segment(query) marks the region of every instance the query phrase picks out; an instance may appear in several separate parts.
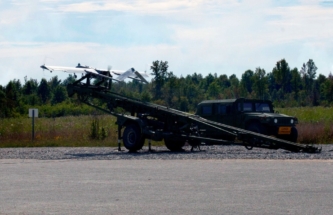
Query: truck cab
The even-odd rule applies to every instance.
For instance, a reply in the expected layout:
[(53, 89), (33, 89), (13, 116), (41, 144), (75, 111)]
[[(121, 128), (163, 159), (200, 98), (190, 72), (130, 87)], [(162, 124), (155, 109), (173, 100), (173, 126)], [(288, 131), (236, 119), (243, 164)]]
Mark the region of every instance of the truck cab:
[[(237, 99), (215, 100), (206, 100), (198, 104), (196, 114), (206, 119), (240, 128), (259, 133), (272, 136), (294, 142), (296, 142), (298, 134), (295, 126), (298, 122), (297, 118), (275, 112), (271, 101), (267, 100), (262, 100), (239, 98)], [(232, 135), (217, 133), (215, 135), (219, 135), (219, 138), (230, 140), (234, 139)], [(214, 132), (212, 129), (210, 132), (214, 136)]]

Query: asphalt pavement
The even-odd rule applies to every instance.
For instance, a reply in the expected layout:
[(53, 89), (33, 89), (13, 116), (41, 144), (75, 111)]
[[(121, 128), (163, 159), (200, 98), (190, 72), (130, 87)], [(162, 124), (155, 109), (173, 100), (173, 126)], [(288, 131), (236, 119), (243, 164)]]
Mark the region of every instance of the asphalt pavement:
[(333, 160), (327, 160), (43, 160), (1, 159), (0, 164), (0, 214), (143, 214), (246, 214), (326, 214), (333, 214)]

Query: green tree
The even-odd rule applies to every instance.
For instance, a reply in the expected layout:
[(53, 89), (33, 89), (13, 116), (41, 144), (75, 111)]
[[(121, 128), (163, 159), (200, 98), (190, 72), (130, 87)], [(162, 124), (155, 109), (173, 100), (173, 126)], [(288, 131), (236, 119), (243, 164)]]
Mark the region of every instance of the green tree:
[(61, 84), (61, 80), (58, 79), (58, 76), (55, 76), (51, 78), (48, 83), (50, 87), (50, 90), (53, 91)]
[(327, 102), (332, 103), (333, 101), (333, 79), (327, 78), (329, 79), (326, 79), (324, 83), (321, 86), (321, 92), (323, 99), (325, 99)]
[(174, 72), (170, 72), (166, 75), (168, 75), (165, 86), (164, 91), (164, 97), (168, 106), (170, 107), (174, 107), (173, 101), (174, 95), (175, 97), (175, 92), (179, 90), (179, 87), (177, 77), (172, 73)]
[(38, 93), (35, 93), (25, 96), (26, 97), (25, 102), (26, 100), (26, 104), (34, 106), (36, 105), (40, 105), (41, 103), (41, 101), (38, 95), (36, 94)]
[(211, 83), (214, 83), (212, 82), (216, 79), (215, 78), (210, 72), (201, 82), (200, 87), (204, 89), (206, 91), (207, 91)]
[(303, 63), (303, 65), (300, 72), (302, 75), (304, 80), (305, 88), (311, 91), (313, 86), (313, 82), (316, 76), (317, 67), (312, 59), (309, 59), (307, 63)]
[(145, 102), (151, 102), (152, 98), (149, 92), (147, 91), (143, 91), (141, 95), (141, 100)]
[(291, 74), (289, 66), (285, 59), (282, 59), (276, 63), (276, 66), (274, 67), (272, 72), (274, 76), (275, 80), (277, 84), (277, 89), (278, 91), (281, 87), (282, 89), (283, 94), (292, 92), (291, 91), (290, 81), (291, 79)]
[(68, 74), (70, 75), (61, 83), (63, 86), (68, 86), (66, 85), (71, 84), (75, 82), (76, 81), (74, 76), (72, 74)]
[(7, 110), (6, 105), (6, 97), (5, 90), (0, 84), (0, 118), (5, 117), (6, 117), (7, 113), (6, 115)]
[(268, 89), (268, 81), (267, 79), (265, 70), (258, 67), (258, 69), (257, 67), (253, 76), (253, 89), (255, 93), (257, 98), (261, 99), (265, 99)]
[(216, 80), (212, 82), (209, 86), (207, 91), (209, 96), (210, 97), (214, 99), (216, 99), (219, 95), (221, 92), (221, 87), (219, 85), (217, 80)]
[(242, 75), (240, 83), (243, 88), (249, 93), (251, 94), (252, 90), (253, 80), (252, 81), (254, 73), (252, 70), (248, 70), (246, 71), (242, 74)]
[(27, 80), (25, 76), (25, 83), (23, 87), (23, 94), (25, 95), (29, 95), (37, 92), (37, 90), (38, 84), (36, 79), (33, 79)]
[(240, 82), (239, 80), (235, 74), (233, 74), (229, 77), (230, 85), (230, 92), (231, 92), (233, 96), (231, 97), (235, 98), (239, 98), (240, 93), (239, 89), (240, 91), (239, 84), (240, 86)]
[(313, 60), (311, 59), (310, 58), (306, 64), (304, 63), (301, 69), (301, 73), (303, 77), (303, 80), (305, 88), (309, 96), (309, 98), (312, 102), (313, 105), (315, 105), (319, 102), (317, 102), (318, 96), (318, 88), (319, 88), (315, 82), (315, 80), (317, 68)]
[(299, 73), (297, 68), (293, 68), (295, 69), (291, 70), (291, 86), (292, 90), (295, 94), (294, 99), (296, 99), (297, 100), (299, 96), (299, 92), (301, 88), (302, 82), (301, 78), (300, 73)]
[(51, 91), (49, 86), (46, 80), (46, 79), (43, 78), (40, 83), (37, 90), (37, 93), (41, 100), (43, 104), (46, 104), (48, 100), (49, 100), (51, 95)]
[(60, 103), (66, 100), (67, 98), (67, 92), (65, 88), (63, 86), (59, 85), (58, 86), (57, 85), (53, 91), (53, 94), (52, 101), (51, 101), (53, 105), (59, 103)]
[(18, 89), (19, 88), (20, 88), (20, 82), (14, 79), (13, 81), (10, 81), (7, 85), (5, 89), (6, 99), (6, 107), (7, 111), (6, 115), (10, 117), (16, 115), (16, 108), (19, 106), (20, 102), (20, 93)]
[(190, 75), (192, 83), (197, 84), (199, 84), (202, 80), (203, 78), (201, 74), (197, 74), (196, 71), (191, 77)]
[(155, 89), (155, 99), (161, 99), (162, 95), (162, 87), (163, 87), (165, 82), (168, 75), (168, 62), (166, 61), (160, 61), (156, 60), (155, 62), (154, 60), (151, 67), (152, 73), (150, 74), (154, 76), (153, 80), (153, 84), (155, 85), (154, 91)]
[(322, 94), (322, 87), (326, 81), (327, 80), (326, 76), (325, 76), (321, 74), (320, 73), (316, 81), (318, 86), (318, 90), (320, 94), (320, 96), (319, 96), (321, 101), (324, 101), (325, 99), (323, 95)]
[(230, 81), (227, 75), (223, 74), (224, 75), (220, 75), (218, 78), (218, 82), (222, 90), (223, 90), (230, 87), (231, 85)]
[(187, 111), (185, 112), (189, 111), (189, 103), (187, 98), (183, 96), (181, 96), (179, 101), (180, 105), (179, 109), (182, 111)]

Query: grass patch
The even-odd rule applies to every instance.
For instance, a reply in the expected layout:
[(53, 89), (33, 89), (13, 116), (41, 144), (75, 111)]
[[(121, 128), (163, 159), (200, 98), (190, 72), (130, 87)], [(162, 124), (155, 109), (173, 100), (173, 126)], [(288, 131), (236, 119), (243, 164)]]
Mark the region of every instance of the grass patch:
[[(11, 118), (1, 119), (0, 124), (0, 147), (117, 147), (117, 131), (116, 118), (111, 115), (103, 115), (91, 116), (73, 116), (53, 118), (35, 118), (35, 141), (31, 141), (31, 118)], [(296, 117), (300, 120), (297, 126), (299, 137), (297, 142), (306, 143), (333, 143), (333, 108), (319, 107), (304, 107), (300, 108), (275, 108), (278, 112)], [(163, 142), (158, 142), (152, 141), (152, 145), (163, 145)]]
[[(0, 124), (0, 147), (28, 147), (51, 146), (63, 146), (67, 147), (84, 146), (115, 146), (117, 142), (117, 127), (115, 124), (116, 118), (110, 115), (104, 115), (100, 116), (74, 116), (54, 118), (35, 118), (35, 141), (32, 142), (32, 131), (31, 118), (17, 118), (3, 119)], [(99, 125), (105, 132), (105, 137), (98, 139), (91, 138), (91, 126), (92, 122), (96, 122), (98, 120)]]
[[(35, 118), (35, 140), (32, 142), (32, 122), (31, 118), (8, 118), (0, 120), (0, 147), (114, 147), (118, 146), (117, 140), (118, 136), (118, 128), (115, 124), (116, 118), (111, 115), (105, 115), (93, 116), (73, 116), (53, 118)], [(163, 145), (163, 143), (152, 141), (152, 145)], [(148, 144), (147, 139), (145, 144)]]
[(300, 123), (323, 123), (321, 122), (328, 123), (332, 123), (333, 121), (333, 107), (324, 107), (318, 106), (320, 107), (304, 107), (284, 108), (276, 108), (274, 109), (280, 113), (285, 114), (291, 116), (297, 117)]
[(276, 108), (277, 112), (292, 116), (293, 116), (298, 118), (299, 124), (297, 125), (298, 133), (298, 142), (303, 143), (319, 143), (323, 144), (328, 143), (333, 143), (333, 107), (295, 107), (293, 108)]

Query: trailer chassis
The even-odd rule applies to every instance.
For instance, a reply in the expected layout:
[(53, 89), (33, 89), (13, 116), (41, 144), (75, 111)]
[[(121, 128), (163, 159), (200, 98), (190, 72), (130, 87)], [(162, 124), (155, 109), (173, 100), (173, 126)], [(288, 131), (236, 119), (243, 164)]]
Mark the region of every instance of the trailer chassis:
[[(212, 121), (206, 119), (196, 115), (191, 114), (167, 107), (143, 101), (118, 94), (111, 91), (112, 80), (101, 79), (97, 84), (91, 84), (91, 80), (92, 76), (86, 75), (77, 81), (67, 86), (67, 90), (70, 97), (76, 94), (80, 101), (114, 116), (117, 118), (116, 124), (118, 125), (118, 148), (120, 151), (121, 139), (126, 148), (130, 151), (139, 151), (143, 146), (147, 138), (149, 141), (149, 149), (151, 149), (151, 140), (158, 141), (164, 140), (166, 147), (172, 151), (180, 151), (186, 142), (192, 146), (192, 150), (197, 147), (200, 151), (200, 145), (218, 145), (229, 144), (244, 145), (249, 151), (255, 147), (271, 149), (283, 149), (294, 152), (321, 153), (321, 148), (310, 145), (300, 144), (257, 133)], [(226, 140), (211, 137), (207, 136), (205, 131), (208, 127), (216, 130), (236, 137), (236, 141), (231, 142)], [(95, 105), (88, 100), (91, 98), (96, 98), (101, 100), (106, 103), (107, 108), (103, 108)], [(122, 108), (124, 112), (115, 111), (118, 107)], [(82, 83), (83, 79), (86, 79), (86, 83)]]

